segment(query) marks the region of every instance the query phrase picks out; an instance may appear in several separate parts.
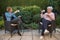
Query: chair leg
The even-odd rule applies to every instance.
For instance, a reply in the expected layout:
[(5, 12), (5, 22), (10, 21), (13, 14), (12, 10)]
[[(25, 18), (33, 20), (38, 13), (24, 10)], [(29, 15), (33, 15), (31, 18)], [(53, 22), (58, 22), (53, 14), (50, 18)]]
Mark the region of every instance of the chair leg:
[(12, 34), (11, 32), (11, 36), (12, 38)]
[(50, 38), (52, 38), (52, 34), (53, 30), (51, 28), (50, 34)]
[(50, 38), (52, 38), (52, 33), (50, 33)]
[(6, 35), (6, 30), (5, 33)]
[(6, 28), (5, 30), (5, 35), (6, 33)]
[(19, 24), (18, 27), (18, 33), (17, 31), (18, 35), (22, 36), (21, 35), (19, 28)]
[(12, 36), (12, 30), (10, 32), (11, 34), (11, 38)]
[(12, 31), (11, 33), (11, 38), (12, 36)]

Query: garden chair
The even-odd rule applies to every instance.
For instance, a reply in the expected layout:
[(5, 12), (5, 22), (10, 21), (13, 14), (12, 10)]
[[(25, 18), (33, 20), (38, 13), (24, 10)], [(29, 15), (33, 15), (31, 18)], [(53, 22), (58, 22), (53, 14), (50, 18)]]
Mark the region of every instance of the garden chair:
[(9, 31), (11, 35), (12, 38), (12, 34), (15, 29), (16, 31), (16, 27), (17, 28), (19, 32), (19, 25), (15, 23), (8, 22), (6, 19), (5, 14), (3, 14), (4, 23), (5, 31), (6, 34), (6, 31)]
[[(57, 30), (55, 30), (56, 28), (54, 23), (56, 22), (53, 21), (49, 23), (48, 24), (47, 30), (49, 31), (50, 38), (51, 36), (52, 38), (52, 32)], [(42, 24), (43, 23), (38, 24), (41, 26)], [(42, 28), (39, 28), (39, 32), (40, 34), (40, 29)]]

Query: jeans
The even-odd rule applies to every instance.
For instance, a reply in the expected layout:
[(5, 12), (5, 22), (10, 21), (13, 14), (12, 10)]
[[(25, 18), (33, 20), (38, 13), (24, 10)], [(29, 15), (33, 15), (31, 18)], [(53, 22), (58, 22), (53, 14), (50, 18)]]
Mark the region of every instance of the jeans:
[(43, 37), (45, 29), (47, 29), (48, 25), (48, 23), (49, 23), (51, 22), (45, 19), (42, 19), (42, 24), (43, 22), (42, 29), (42, 33), (41, 34)]
[(18, 18), (11, 20), (11, 23), (17, 24), (21, 24), (22, 22), (21, 18), (19, 16)]

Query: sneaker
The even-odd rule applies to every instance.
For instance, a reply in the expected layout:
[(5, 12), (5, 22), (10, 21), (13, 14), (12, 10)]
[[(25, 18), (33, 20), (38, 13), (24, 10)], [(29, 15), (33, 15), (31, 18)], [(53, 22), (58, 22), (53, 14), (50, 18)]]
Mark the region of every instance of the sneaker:
[(47, 25), (50, 27), (51, 27), (51, 25)]
[(21, 33), (17, 32), (19, 36), (22, 36)]
[(48, 33), (50, 32), (46, 29), (44, 33)]
[(40, 39), (43, 39), (43, 36), (40, 36)]
[(40, 22), (41, 25), (44, 23)]

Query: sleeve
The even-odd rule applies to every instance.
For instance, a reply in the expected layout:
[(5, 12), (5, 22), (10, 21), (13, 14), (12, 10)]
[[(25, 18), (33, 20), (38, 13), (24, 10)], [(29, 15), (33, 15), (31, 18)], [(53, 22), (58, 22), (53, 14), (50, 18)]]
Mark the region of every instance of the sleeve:
[(7, 17), (11, 17), (12, 16), (7, 13), (5, 13), (6, 18)]
[(12, 17), (13, 16), (15, 18), (17, 18), (15, 14), (13, 13)]
[(54, 12), (51, 16), (52, 20), (55, 20), (55, 17)]
[(43, 18), (43, 14), (40, 14), (40, 17)]

